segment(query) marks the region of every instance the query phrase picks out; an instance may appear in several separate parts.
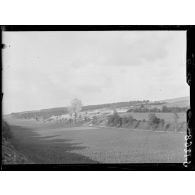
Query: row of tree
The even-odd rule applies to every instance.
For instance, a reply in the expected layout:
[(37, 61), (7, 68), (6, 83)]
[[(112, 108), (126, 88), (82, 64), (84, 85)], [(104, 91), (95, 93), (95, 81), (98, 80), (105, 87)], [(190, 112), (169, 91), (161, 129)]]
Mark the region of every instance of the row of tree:
[(143, 106), (138, 107), (140, 108), (132, 108), (127, 111), (128, 112), (145, 112), (143, 113), (150, 112), (165, 112), (165, 113), (169, 112), (173, 113), (186, 112), (188, 109), (188, 107), (170, 107), (164, 106), (160, 109), (161, 108), (147, 108)]
[[(150, 128), (154, 129), (159, 128), (159, 127), (163, 129), (163, 128), (167, 128), (171, 125), (167, 123), (165, 127), (165, 120), (161, 118), (157, 117), (155, 113), (150, 113), (148, 116), (148, 120), (142, 119), (144, 120), (137, 120), (130, 115), (130, 116), (121, 117), (116, 111), (112, 115), (108, 117), (108, 123), (107, 121), (108, 126), (117, 127), (131, 127), (135, 125), (136, 123), (135, 128), (137, 128), (141, 122), (146, 123), (148, 124), (148, 128)], [(178, 129), (178, 121), (179, 117), (177, 113), (174, 113), (174, 130), (177, 131)]]
[[(141, 121), (134, 118), (131, 116), (132, 115), (123, 117), (119, 116), (119, 115), (116, 111), (112, 114), (114, 115), (109, 116), (108, 121), (108, 125), (111, 126), (120, 127), (124, 126), (128, 124), (129, 125), (133, 125), (134, 122), (146, 122), (146, 120), (145, 119)], [(150, 126), (157, 126), (161, 124), (163, 126), (165, 123), (164, 119), (158, 118), (154, 113), (150, 113), (148, 117), (148, 121), (147, 121)]]

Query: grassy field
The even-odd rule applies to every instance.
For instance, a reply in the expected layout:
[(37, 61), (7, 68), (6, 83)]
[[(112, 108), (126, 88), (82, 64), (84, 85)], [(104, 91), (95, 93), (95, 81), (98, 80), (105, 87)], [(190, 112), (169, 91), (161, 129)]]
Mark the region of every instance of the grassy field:
[(136, 131), (128, 129), (95, 127), (77, 127), (73, 128), (55, 127), (55, 124), (45, 124), (41, 122), (37, 122), (28, 120), (19, 120), (7, 119), (7, 122), (10, 124), (14, 137), (12, 141), (17, 150), (22, 153), (35, 163), (57, 164), (72, 163), (182, 163), (184, 159), (184, 145), (185, 141), (184, 139), (185, 133), (165, 132), (159, 132), (136, 130)]

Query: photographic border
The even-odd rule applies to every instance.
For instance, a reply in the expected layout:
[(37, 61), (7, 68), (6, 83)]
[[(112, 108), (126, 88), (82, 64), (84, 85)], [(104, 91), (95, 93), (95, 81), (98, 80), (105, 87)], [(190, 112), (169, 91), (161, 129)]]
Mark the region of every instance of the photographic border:
[[(186, 112), (187, 122), (187, 136), (185, 136), (187, 143), (184, 147), (185, 154), (184, 156), (186, 160), (184, 163), (138, 163), (106, 164), (20, 164), (6, 165), (2, 164), (2, 143), (1, 146), (1, 170), (4, 171), (69, 171), (182, 171), (193, 170), (195, 169), (194, 154), (195, 149), (194, 140), (194, 136), (195, 123), (193, 115), (195, 111), (193, 100), (195, 99), (193, 92), (195, 89), (195, 48), (195, 26), (189, 25), (124, 25), (16, 25), (6, 25), (1, 27), (0, 37), (1, 45), (1, 71), (2, 69), (2, 50), (4, 46), (2, 42), (2, 31), (55, 31), (168, 31), (186, 31), (187, 54), (186, 57), (186, 82), (188, 83), (190, 90), (190, 109)], [(2, 83), (1, 83), (1, 95), (3, 100)], [(2, 103), (1, 105), (1, 117), (2, 115)], [(2, 70), (1, 72), (1, 79), (2, 77)], [(1, 133), (1, 140), (2, 138), (2, 131)]]

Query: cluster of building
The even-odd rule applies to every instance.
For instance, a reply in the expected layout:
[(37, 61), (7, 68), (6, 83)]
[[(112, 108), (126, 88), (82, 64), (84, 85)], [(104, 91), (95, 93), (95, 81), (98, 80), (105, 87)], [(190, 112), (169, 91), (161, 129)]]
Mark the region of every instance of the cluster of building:
[[(77, 113), (77, 120), (91, 120), (95, 117), (99, 117), (106, 116), (113, 114), (114, 110), (113, 109), (105, 108), (103, 109), (99, 109), (84, 111), (80, 111), (82, 112)], [(62, 115), (56, 116), (52, 116), (46, 121), (51, 121), (66, 120), (64, 121), (69, 120), (74, 120), (75, 116), (74, 114), (64, 114)], [(114, 109), (119, 113), (127, 112), (128, 108), (117, 108), (119, 109)]]

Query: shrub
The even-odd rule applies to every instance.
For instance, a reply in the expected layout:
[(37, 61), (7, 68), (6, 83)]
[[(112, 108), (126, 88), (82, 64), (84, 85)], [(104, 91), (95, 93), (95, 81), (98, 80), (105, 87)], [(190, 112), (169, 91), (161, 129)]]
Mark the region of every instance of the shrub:
[(139, 126), (141, 121), (140, 120), (136, 120), (137, 124), (136, 122), (135, 128), (137, 128)]
[(131, 116), (125, 116), (127, 117), (123, 117), (122, 120), (122, 125), (129, 124), (133, 124), (133, 123), (135, 119)]
[(167, 123), (165, 127), (167, 130), (170, 126), (169, 122), (168, 125)]
[(121, 118), (116, 111), (112, 114), (114, 115), (111, 115), (108, 119), (108, 125), (113, 126), (121, 126), (122, 124), (122, 119)]
[(149, 122), (148, 120), (149, 125), (158, 127), (160, 125), (160, 123), (163, 127), (165, 123), (164, 119), (161, 119), (157, 117), (154, 113), (150, 113), (152, 114), (149, 114)]

